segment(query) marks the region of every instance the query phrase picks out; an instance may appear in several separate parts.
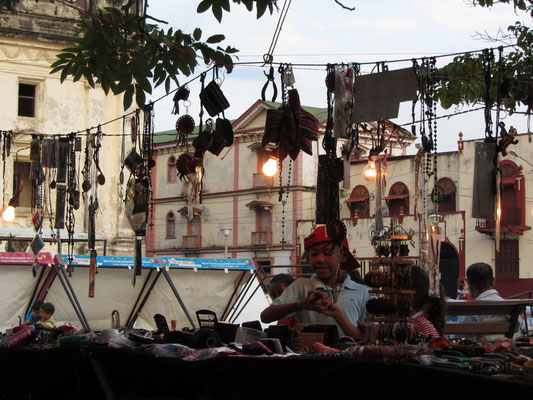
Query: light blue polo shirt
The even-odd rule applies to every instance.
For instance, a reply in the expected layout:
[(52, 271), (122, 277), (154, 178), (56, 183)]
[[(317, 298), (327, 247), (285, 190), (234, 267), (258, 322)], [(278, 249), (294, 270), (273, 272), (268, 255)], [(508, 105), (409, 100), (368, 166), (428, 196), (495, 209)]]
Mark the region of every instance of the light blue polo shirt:
[[(336, 303), (353, 325), (357, 327), (357, 321), (364, 321), (366, 314), (366, 304), (369, 298), (368, 287), (355, 282), (347, 274), (344, 282), (341, 284), (338, 298)], [(313, 274), (310, 278), (301, 278), (296, 280), (288, 287), (284, 291), (281, 296), (274, 300), (272, 304), (288, 304), (293, 303), (307, 296), (308, 293), (319, 288), (326, 289), (326, 293), (330, 296), (332, 292), (331, 288), (327, 286)], [(333, 317), (327, 316), (318, 312), (306, 310), (300, 310), (289, 315), (296, 317), (300, 323), (337, 325), (340, 337), (345, 335), (341, 328), (336, 322)]]

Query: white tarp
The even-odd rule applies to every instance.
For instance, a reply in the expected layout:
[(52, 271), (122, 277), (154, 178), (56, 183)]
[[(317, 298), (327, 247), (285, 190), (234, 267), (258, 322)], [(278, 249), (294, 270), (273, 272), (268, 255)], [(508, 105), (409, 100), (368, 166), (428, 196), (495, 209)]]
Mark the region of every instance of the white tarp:
[[(89, 266), (76, 265), (69, 281), (91, 329), (99, 330), (111, 327), (111, 315), (114, 310), (119, 311), (121, 325), (125, 325), (149, 273), (149, 268), (142, 268), (142, 276), (137, 276), (136, 285), (132, 285), (133, 271), (123, 266), (115, 267), (98, 266), (95, 284), (95, 295), (92, 299), (88, 294), (89, 282)], [(198, 326), (196, 311), (202, 309), (214, 311), (220, 319), (233, 292), (238, 278), (243, 271), (229, 269), (204, 269), (200, 268), (195, 269), (171, 268), (166, 269), (178, 293), (194, 322)], [(0, 331), (18, 324), (18, 314), (23, 317), (37, 280), (32, 274), (31, 265), (0, 265), (0, 293), (4, 305), (0, 317)], [(170, 327), (172, 319), (177, 321), (177, 328), (192, 327), (165, 277), (162, 272), (136, 322), (135, 327), (152, 330), (156, 328), (153, 316), (158, 313), (165, 316)], [(54, 304), (55, 310), (54, 319), (58, 322), (70, 322), (82, 326), (58, 277), (57, 276), (45, 300)], [(260, 288), (249, 305), (254, 311), (262, 309), (268, 305), (266, 297)], [(254, 278), (249, 294), (257, 287), (258, 283)], [(244, 271), (245, 277), (242, 282), (248, 281), (250, 271)], [(41, 268), (53, 268), (53, 266), (41, 266)], [(153, 270), (152, 279), (158, 271)], [(249, 316), (249, 313), (243, 312), (243, 316)], [(258, 312), (254, 319), (259, 319)], [(229, 265), (230, 260), (224, 260)]]

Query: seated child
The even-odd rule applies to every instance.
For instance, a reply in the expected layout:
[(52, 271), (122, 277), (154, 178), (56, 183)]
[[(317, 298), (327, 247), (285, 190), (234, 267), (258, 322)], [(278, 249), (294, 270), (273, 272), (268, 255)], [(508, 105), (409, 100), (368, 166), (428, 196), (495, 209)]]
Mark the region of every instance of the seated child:
[(40, 319), (40, 308), (43, 303), (42, 301), (38, 300), (37, 300), (32, 304), (31, 308), (31, 312), (27, 318), (24, 322), (24, 324), (29, 325), (35, 325)]
[(52, 316), (55, 310), (55, 308), (53, 304), (48, 302), (49, 303), (44, 303), (41, 305), (40, 312), (41, 319), (36, 323), (43, 326), (43, 327), (50, 328), (54, 328), (55, 326), (55, 322)]

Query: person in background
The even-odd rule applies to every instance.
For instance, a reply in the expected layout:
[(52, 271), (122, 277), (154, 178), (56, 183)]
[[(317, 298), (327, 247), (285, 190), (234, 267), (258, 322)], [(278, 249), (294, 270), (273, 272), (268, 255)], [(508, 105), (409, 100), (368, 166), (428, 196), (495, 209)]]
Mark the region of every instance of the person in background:
[(52, 303), (46, 302), (48, 303), (43, 303), (40, 308), (40, 320), (36, 323), (46, 328), (54, 328), (55, 326), (55, 322), (52, 316), (54, 315), (55, 309), (54, 305)]
[(39, 300), (35, 300), (31, 307), (31, 311), (28, 316), (28, 317), (24, 322), (24, 324), (31, 325), (35, 325), (40, 319), (40, 308), (43, 303), (43, 302)]
[[(469, 266), (466, 272), (466, 276), (469, 289), (471, 295), (475, 301), (498, 301), (503, 299), (494, 287), (494, 276), (492, 268), (488, 263), (478, 262)], [(458, 317), (458, 322), (470, 322), (493, 321), (495, 322), (508, 320), (508, 317), (503, 315), (467, 315)], [(483, 334), (464, 334), (462, 337), (479, 341), (496, 339), (502, 335)]]
[(468, 285), (470, 289), (470, 293), (474, 300), (504, 300), (494, 288), (494, 277), (492, 267), (486, 263), (480, 262), (472, 264), (468, 268), (466, 274)]
[(297, 317), (301, 324), (314, 324), (337, 325), (339, 336), (361, 337), (361, 331), (358, 326), (358, 321), (364, 321), (366, 314), (366, 304), (369, 298), (368, 288), (353, 281), (347, 272), (360, 266), (351, 252), (346, 238), (339, 244), (328, 236), (326, 226), (318, 226), (304, 241), (305, 251), (309, 253), (311, 267), (314, 273), (310, 278), (297, 279), (260, 314), (263, 324), (279, 320), (289, 315)]
[[(285, 289), (293, 283), (295, 279), (291, 275), (283, 273), (281, 273), (274, 276), (270, 282), (268, 288), (270, 297), (274, 300), (282, 295)], [(298, 320), (296, 317), (286, 316), (288, 317), (279, 320), (277, 325), (288, 325), (289, 327), (293, 327), (298, 324)]]
[(274, 300), (279, 297), (288, 286), (294, 282), (294, 279), (290, 274), (281, 273), (274, 276), (270, 282), (268, 288), (270, 297)]
[(439, 293), (439, 297), (434, 297), (429, 295), (429, 277), (427, 272), (418, 266), (414, 266), (411, 270), (410, 279), (415, 292), (413, 303), (413, 311), (410, 317), (414, 324), (415, 332), (425, 336), (437, 338), (442, 336), (444, 332), (446, 304), (446, 300), (444, 287), (440, 284)]

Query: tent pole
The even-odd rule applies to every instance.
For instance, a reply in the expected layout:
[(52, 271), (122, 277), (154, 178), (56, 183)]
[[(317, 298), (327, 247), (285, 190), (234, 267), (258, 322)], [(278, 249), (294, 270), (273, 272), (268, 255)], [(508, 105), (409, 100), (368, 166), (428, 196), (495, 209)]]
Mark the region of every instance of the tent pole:
[[(90, 330), (90, 327), (87, 321), (79, 303), (64, 271), (62, 269), (60, 265), (54, 263), (54, 266), (57, 272), (57, 275), (74, 309), (82, 325), (86, 330)], [(64, 277), (60, 274), (65, 274)]]
[(33, 304), (35, 301), (41, 281), (44, 275), (45, 269), (46, 267), (43, 265), (38, 277), (38, 278), (26, 309), (26, 314), (25, 318), (27, 319), (27, 318), (31, 312), (31, 308)]
[(136, 321), (153, 289), (155, 285), (161, 274), (160, 270), (154, 278), (150, 286), (143, 299), (139, 305), (138, 309), (135, 312), (134, 308), (132, 311), (133, 315), (129, 320), (126, 325), (126, 327), (131, 328)]
[(236, 284), (232, 294), (222, 314), (221, 319), (222, 320), (224, 321), (227, 316), (228, 310), (230, 308), (230, 304), (231, 304), (244, 278), (246, 271), (242, 271), (239, 278), (238, 283)]
[(196, 329), (196, 326), (189, 313), (179, 294), (172, 281), (168, 273), (165, 268), (162, 268), (161, 271), (164, 275), (172, 290), (174, 294), (181, 306), (186, 316), (191, 324), (193, 329)]
[(237, 315), (234, 316), (232, 322), (231, 320), (232, 324), (239, 316), (246, 307), (251, 300), (257, 291), (261, 286), (259, 283), (258, 285), (249, 297), (248, 299), (237, 314)]
[(130, 324), (131, 321), (134, 316), (135, 312), (136, 309), (144, 292), (154, 270), (152, 269), (151, 269), (146, 277), (142, 287), (138, 295), (134, 305), (131, 311), (126, 323), (126, 327), (131, 327)]
[(247, 281), (244, 286), (245, 288), (241, 292), (238, 297), (238, 301), (236, 301), (232, 308), (231, 315), (232, 316), (228, 315), (229, 320), (230, 318), (230, 323), (233, 319), (233, 317), (236, 311), (240, 305), (244, 297), (248, 291), (251, 286), (252, 279), (256, 274), (255, 270), (254, 273), (250, 275), (250, 277)]
[(49, 290), (53, 283), (57, 275), (57, 271), (51, 266), (50, 265), (50, 270), (46, 277), (45, 281), (44, 281), (39, 289), (37, 299), (44, 301), (47, 295)]

